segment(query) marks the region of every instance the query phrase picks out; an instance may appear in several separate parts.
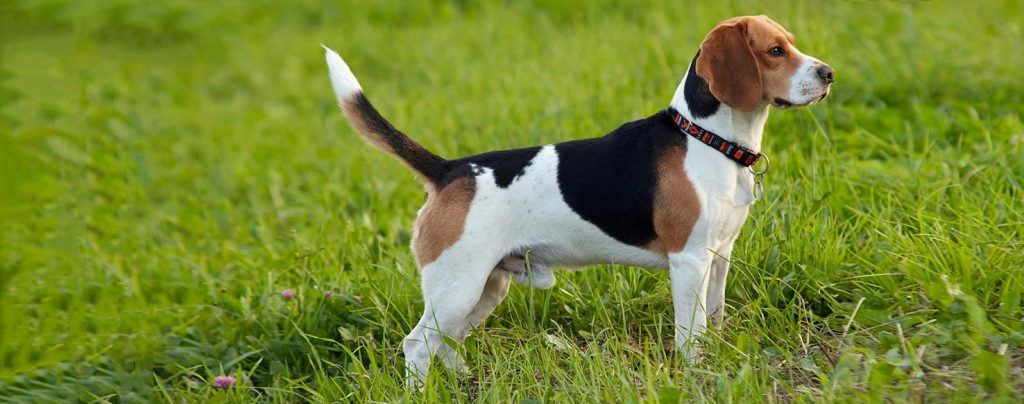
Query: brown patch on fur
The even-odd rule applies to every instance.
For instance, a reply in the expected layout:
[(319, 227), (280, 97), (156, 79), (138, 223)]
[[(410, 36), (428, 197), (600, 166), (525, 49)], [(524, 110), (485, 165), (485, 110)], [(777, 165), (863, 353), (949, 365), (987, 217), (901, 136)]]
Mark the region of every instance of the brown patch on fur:
[(655, 192), (653, 215), (654, 226), (656, 237), (646, 248), (650, 250), (665, 254), (681, 251), (685, 245), (699, 216), (701, 207), (694, 187), (688, 178), (684, 169), (685, 154), (687, 149), (682, 146), (674, 146), (664, 151), (659, 157), (657, 164), (657, 188)]
[[(702, 43), (696, 67), (697, 74), (709, 82), (709, 89), (715, 97), (731, 107), (744, 111), (750, 111), (757, 107), (762, 101), (788, 97), (791, 78), (800, 66), (800, 54), (795, 45), (795, 37), (776, 22), (763, 15), (738, 17), (723, 21), (711, 31)], [(785, 57), (774, 57), (769, 54), (770, 49), (777, 46), (784, 49)]]
[(414, 253), (418, 263), (421, 268), (436, 260), (445, 250), (453, 245), (462, 235), (471, 203), (475, 195), (475, 177), (463, 177), (449, 183), (437, 191), (428, 191), (427, 201), (421, 213), (415, 222), (413, 238)]
[(728, 20), (720, 24), (707, 35), (700, 47), (700, 54), (696, 63), (696, 73), (708, 82), (711, 93), (718, 99), (731, 107), (744, 111), (752, 111), (763, 101), (761, 74), (758, 62), (748, 44), (747, 21), (741, 18)]

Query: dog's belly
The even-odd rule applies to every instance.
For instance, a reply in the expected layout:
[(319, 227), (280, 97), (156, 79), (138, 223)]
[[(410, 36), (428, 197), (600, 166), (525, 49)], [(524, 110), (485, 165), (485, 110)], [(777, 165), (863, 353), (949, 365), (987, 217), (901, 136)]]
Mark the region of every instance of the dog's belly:
[(531, 258), (539, 259), (551, 266), (574, 267), (592, 264), (611, 263), (656, 268), (668, 268), (667, 257), (659, 253), (623, 243), (602, 232), (597, 226), (583, 219), (564, 201), (557, 180), (558, 156), (553, 145), (543, 147), (519, 176), (505, 189), (496, 189), (508, 203), (508, 208), (512, 218), (514, 249), (528, 253)]

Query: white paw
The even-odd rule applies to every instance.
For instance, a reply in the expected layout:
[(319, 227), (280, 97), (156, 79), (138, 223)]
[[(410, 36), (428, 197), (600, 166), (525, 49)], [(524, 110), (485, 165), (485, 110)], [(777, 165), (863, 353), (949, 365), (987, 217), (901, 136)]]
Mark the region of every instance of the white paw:
[(694, 364), (702, 352), (702, 350), (697, 338), (681, 332), (676, 332), (676, 348), (681, 354), (685, 362), (690, 365)]
[(417, 389), (421, 391), (425, 388), (424, 387), (426, 376), (426, 372), (420, 372), (413, 368), (409, 368), (410, 364), (407, 363), (406, 373), (405, 380), (405, 385), (407, 389), (412, 390)]

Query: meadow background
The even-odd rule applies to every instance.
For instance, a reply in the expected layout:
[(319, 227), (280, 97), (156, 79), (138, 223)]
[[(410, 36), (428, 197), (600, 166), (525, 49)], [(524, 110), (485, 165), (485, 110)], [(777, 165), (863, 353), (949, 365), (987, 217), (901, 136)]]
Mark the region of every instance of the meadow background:
[[(1023, 3), (1015, 0), (968, 3), (937, 1), (456, 1), (128, 1), (4, 0), (0, 13), (0, 401), (220, 402), (373, 401), (839, 401), (1018, 401), (1024, 398), (1024, 153)], [(670, 294), (666, 272), (607, 266), (559, 274), (556, 288), (544, 292), (514, 285), (508, 299), (464, 347), (472, 374), (460, 378), (437, 365), (422, 393), (403, 389), (401, 341), (423, 310), (408, 231), (424, 194), (413, 175), (396, 160), (361, 143), (332, 100), (320, 43), (343, 54), (382, 113), (426, 146), (447, 157), (602, 135), (626, 121), (644, 117), (666, 106), (702, 38), (718, 21), (736, 15), (764, 13), (791, 29), (801, 49), (834, 65), (838, 79), (828, 101), (808, 109), (771, 112), (763, 147), (774, 163), (766, 181), (766, 199), (755, 205), (734, 253), (724, 330), (706, 336), (707, 353), (691, 367), (672, 350)], [(211, 386), (216, 375), (234, 375), (238, 382), (227, 390)]]

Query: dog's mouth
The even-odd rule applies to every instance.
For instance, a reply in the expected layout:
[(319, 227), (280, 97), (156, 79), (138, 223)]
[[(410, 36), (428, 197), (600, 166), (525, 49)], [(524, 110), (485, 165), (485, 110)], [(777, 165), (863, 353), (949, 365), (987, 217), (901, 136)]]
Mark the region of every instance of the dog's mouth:
[(823, 100), (828, 96), (830, 92), (830, 88), (826, 88), (822, 95), (820, 97), (813, 101), (814, 104)]
[(800, 106), (807, 106), (815, 104), (825, 99), (830, 93), (830, 89), (826, 88), (824, 92), (819, 96), (806, 103), (800, 104), (795, 104), (788, 100), (781, 98), (777, 97), (772, 100), (772, 104), (776, 107), (782, 109), (790, 108)]
[(793, 106), (794, 104), (784, 99), (776, 97), (773, 101), (773, 105), (777, 107), (778, 108), (788, 108)]

